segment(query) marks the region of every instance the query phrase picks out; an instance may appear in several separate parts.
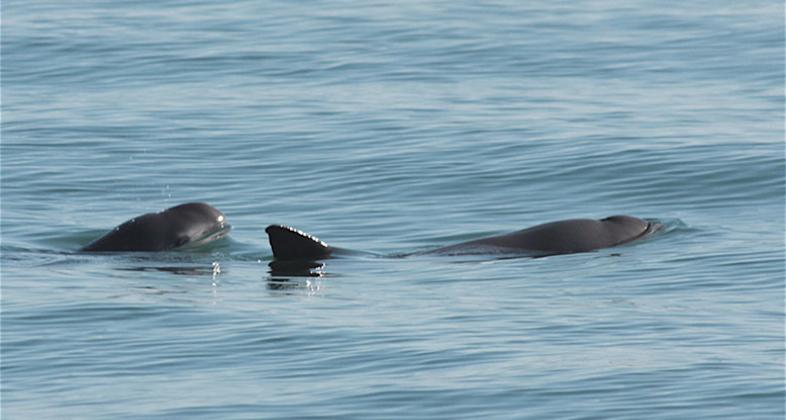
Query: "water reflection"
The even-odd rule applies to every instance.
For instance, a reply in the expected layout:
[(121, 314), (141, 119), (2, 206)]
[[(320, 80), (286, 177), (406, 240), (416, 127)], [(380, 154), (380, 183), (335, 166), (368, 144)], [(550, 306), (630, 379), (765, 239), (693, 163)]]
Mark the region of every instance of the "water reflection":
[(324, 270), (325, 264), (317, 261), (271, 261), (268, 265), (270, 269), (269, 274), (274, 277), (288, 276), (299, 277), (321, 277), (325, 275)]
[(318, 292), (321, 288), (321, 278), (325, 276), (324, 263), (315, 261), (273, 261), (268, 264), (270, 269), (267, 284), (268, 288), (272, 290), (288, 290), (305, 288), (312, 292)]
[(215, 266), (209, 267), (203, 266), (155, 266), (133, 267), (119, 267), (118, 270), (128, 271), (151, 272), (165, 272), (178, 275), (197, 276), (210, 275), (215, 279), (217, 274)]

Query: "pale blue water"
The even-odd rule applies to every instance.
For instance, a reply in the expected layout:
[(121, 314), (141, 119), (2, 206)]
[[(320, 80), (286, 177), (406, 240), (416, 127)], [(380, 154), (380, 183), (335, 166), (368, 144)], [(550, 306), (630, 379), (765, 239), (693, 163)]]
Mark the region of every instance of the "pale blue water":
[[(203, 0), (115, 2), (90, 0), (43, 2), (6, 0), (2, 12), (2, 419), (89, 418), (215, 418), (673, 419), (682, 418), (775, 419), (784, 417), (784, 3), (771, 1), (616, 2), (611, 0), (562, 2), (350, 2), (332, 1), (212, 3)], [(563, 218), (600, 217), (621, 213), (661, 220), (668, 229), (647, 241), (615, 249), (535, 260), (453, 257), (380, 258), (360, 255), (326, 261), (321, 277), (272, 277), (265, 225), (286, 222), (342, 247), (388, 254), (439, 246)], [(207, 201), (224, 212), (234, 227), (231, 237), (202, 250), (146, 255), (80, 255), (74, 251), (126, 218), (189, 201)]]

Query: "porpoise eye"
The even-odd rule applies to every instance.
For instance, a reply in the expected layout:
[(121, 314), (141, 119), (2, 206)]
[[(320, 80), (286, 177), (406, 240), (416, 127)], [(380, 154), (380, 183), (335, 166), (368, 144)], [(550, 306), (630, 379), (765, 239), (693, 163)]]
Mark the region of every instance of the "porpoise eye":
[(184, 245), (188, 243), (189, 239), (189, 238), (185, 236), (182, 236), (178, 237), (175, 243), (175, 247), (179, 247)]

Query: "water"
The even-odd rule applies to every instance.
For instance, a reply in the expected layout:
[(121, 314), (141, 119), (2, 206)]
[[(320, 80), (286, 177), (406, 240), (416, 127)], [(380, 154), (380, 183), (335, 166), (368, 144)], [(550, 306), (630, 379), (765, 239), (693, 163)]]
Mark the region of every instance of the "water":
[[(347, 2), (335, 1), (210, 3), (202, 0), (125, 2), (87, 1), (32, 2), (7, 0), (2, 9), (2, 418), (512, 418), (637, 419), (710, 418), (784, 418), (784, 288), (783, 3), (762, 1), (620, 2)], [(660, 220), (668, 229), (647, 241), (597, 252), (538, 259), (428, 256), (392, 259), (383, 256), (444, 245), (563, 218), (600, 217), (623, 213)], [(190, 201), (207, 201), (223, 211), (234, 227), (231, 237), (203, 249), (150, 255), (82, 255), (74, 251), (127, 218)], [(311, 275), (271, 273), (265, 225), (288, 223), (338, 246), (371, 252), (328, 261)]]

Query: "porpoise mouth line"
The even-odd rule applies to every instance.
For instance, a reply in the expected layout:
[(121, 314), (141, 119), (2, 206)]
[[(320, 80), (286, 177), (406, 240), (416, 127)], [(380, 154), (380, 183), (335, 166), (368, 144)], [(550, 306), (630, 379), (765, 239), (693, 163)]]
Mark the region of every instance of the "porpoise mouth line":
[(640, 234), (633, 237), (625, 240), (614, 246), (622, 245), (639, 240), (662, 229), (663, 225), (660, 223), (654, 223), (647, 220), (647, 225), (643, 231)]
[(202, 236), (190, 242), (179, 248), (180, 249), (190, 248), (202, 245), (208, 242), (214, 241), (224, 237), (229, 233), (232, 227), (230, 224), (225, 224), (220, 227), (214, 230), (208, 232)]

